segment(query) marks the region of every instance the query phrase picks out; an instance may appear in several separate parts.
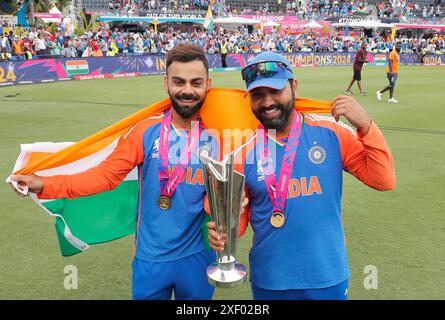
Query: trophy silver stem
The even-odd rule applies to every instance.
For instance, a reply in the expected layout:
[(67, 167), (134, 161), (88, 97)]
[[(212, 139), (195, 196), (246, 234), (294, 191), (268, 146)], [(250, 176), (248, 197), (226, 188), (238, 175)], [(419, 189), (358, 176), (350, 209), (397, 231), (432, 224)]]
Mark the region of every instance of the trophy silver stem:
[(231, 153), (226, 160), (221, 163), (214, 160), (204, 155), (200, 154), (201, 161), (203, 165), (207, 195), (208, 195), (212, 218), (219, 233), (227, 234), (227, 242), (222, 252), (218, 253), (218, 260), (207, 268), (208, 279), (211, 284), (217, 287), (229, 288), (245, 281), (247, 273), (245, 266), (235, 261), (236, 246), (240, 217), (242, 206), (242, 198), (244, 186), (244, 176), (234, 170), (234, 157)]
[[(229, 166), (224, 167), (229, 169), (225, 172), (227, 177), (227, 183), (224, 184), (226, 190), (225, 197), (227, 199), (226, 204), (226, 212), (224, 216), (227, 220), (226, 222), (227, 230), (228, 231), (232, 230), (233, 221), (232, 220), (232, 212), (233, 204), (232, 206), (233, 198), (233, 154), (230, 154), (228, 157), (227, 165)], [(225, 250), (227, 252), (222, 252), (231, 259), (231, 255), (235, 256), (234, 246), (232, 246), (232, 241), (228, 241)]]

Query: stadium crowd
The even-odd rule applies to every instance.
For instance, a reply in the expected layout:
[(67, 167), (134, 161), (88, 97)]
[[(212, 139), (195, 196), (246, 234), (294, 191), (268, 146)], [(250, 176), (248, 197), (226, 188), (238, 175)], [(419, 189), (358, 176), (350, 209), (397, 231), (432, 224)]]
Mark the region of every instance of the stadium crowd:
[[(331, 17), (350, 17), (357, 13), (368, 14), (368, 2), (356, 0), (308, 0), (304, 2), (300, 0), (276, 1), (273, 0), (256, 3), (251, 3), (247, 2), (240, 5), (242, 1), (233, 1), (230, 3), (224, 0), (215, 0), (212, 7), (213, 14), (221, 16), (243, 14), (294, 14), (298, 16), (302, 19), (325, 19)], [(208, 10), (209, 0), (202, 0), (182, 1), (172, 0), (168, 1), (150, 0), (141, 0), (130, 5), (126, 5), (120, 0), (109, 1), (108, 7), (98, 8), (92, 8), (91, 11), (96, 11), (102, 13), (126, 16), (141, 16), (149, 14), (153, 12), (167, 14), (182, 14)]]
[[(35, 56), (54, 56), (70, 58), (75, 57), (91, 57), (149, 53), (154, 54), (164, 54), (180, 43), (196, 43), (208, 53), (221, 53), (222, 49), (226, 53), (258, 53), (262, 51), (293, 52), (356, 52), (363, 41), (367, 42), (370, 51), (383, 53), (391, 51), (396, 40), (402, 42), (402, 52), (423, 54), (430, 53), (443, 54), (445, 50), (444, 35), (439, 33), (432, 33), (422, 37), (407, 33), (398, 33), (398, 38), (392, 41), (388, 30), (366, 36), (362, 31), (320, 31), (316, 33), (306, 29), (297, 34), (279, 33), (274, 29), (268, 34), (259, 29), (249, 30), (243, 26), (235, 30), (227, 30), (219, 26), (210, 32), (201, 27), (191, 27), (183, 28), (161, 27), (158, 31), (149, 26), (143, 33), (126, 32), (120, 28), (115, 28), (105, 23), (99, 30), (88, 32), (80, 36), (68, 35), (62, 23), (56, 31), (50, 32), (43, 28), (33, 28), (22, 31), (11, 31), (7, 34), (0, 35), (0, 61), (31, 59)], [(266, 1), (257, 3), (254, 9), (246, 5), (241, 9), (235, 6), (240, 1), (214, 0), (213, 11), (219, 15), (228, 13), (287, 14), (295, 14), (307, 19), (323, 19), (331, 17), (350, 17), (360, 13), (365, 14), (371, 12), (369, 1), (347, 0), (293, 0), (271, 1), (273, 6)], [(207, 10), (210, 0), (147, 0), (133, 1), (131, 5), (127, 5), (121, 0), (108, 0), (99, 3), (106, 5), (106, 9), (116, 14), (137, 15), (153, 12), (159, 9), (179, 13), (192, 10)], [(374, 10), (378, 17), (417, 17), (416, 13), (422, 12), (421, 18), (443, 18), (443, 11), (438, 0), (428, 7), (409, 0), (382, 0), (371, 3), (376, 6)], [(85, 7), (93, 3), (85, 1)]]
[[(259, 2), (249, 1), (237, 1), (215, 0), (212, 8), (213, 14), (221, 16), (243, 14), (255, 14), (259, 15), (276, 14), (287, 14), (296, 15), (302, 19), (313, 19), (322, 20), (334, 17), (344, 18), (366, 16), (374, 11), (379, 18), (398, 18), (409, 20), (418, 18), (429, 19), (444, 19), (444, 6), (439, 0), (428, 6), (425, 2), (408, 0), (382, 0), (372, 1), (372, 5), (366, 0), (299, 0), (263, 1)], [(166, 1), (154, 0), (145, 0), (135, 1), (130, 5), (125, 5), (123, 0), (111, 0), (107, 6), (105, 1), (103, 7), (93, 7), (88, 10), (112, 15), (143, 16), (152, 13), (175, 14), (187, 14), (206, 11), (210, 0), (170, 0)]]
[(198, 26), (187, 32), (175, 30), (171, 27), (161, 32), (157, 32), (152, 28), (148, 28), (142, 33), (128, 33), (118, 28), (112, 29), (107, 24), (96, 32), (90, 31), (82, 36), (65, 36), (61, 28), (53, 34), (41, 28), (35, 28), (19, 36), (10, 31), (8, 35), (2, 35), (0, 39), (0, 45), (2, 53), (2, 60), (20, 60), (29, 59), (34, 56), (85, 57), (112, 56), (124, 54), (164, 54), (180, 43), (194, 43), (200, 46), (208, 53), (220, 53), (222, 45), (226, 46), (227, 53), (258, 53), (262, 51), (293, 52), (352, 52), (357, 51), (362, 41), (368, 41), (369, 51), (382, 53), (391, 51), (396, 40), (402, 42), (402, 52), (430, 53), (445, 54), (445, 43), (443, 34), (435, 33), (426, 38), (420, 38), (410, 37), (406, 34), (399, 34), (399, 38), (392, 42), (389, 32), (378, 33), (374, 32), (373, 37), (366, 37), (363, 32), (351, 32), (347, 35), (339, 32), (333, 32), (326, 34), (307, 31), (299, 34), (263, 34), (259, 29), (250, 34), (247, 28), (240, 27), (236, 30), (229, 31), (218, 26), (212, 33)]
[(394, 17), (399, 17), (405, 20), (409, 20), (417, 18), (432, 19), (439, 19), (444, 17), (444, 7), (439, 3), (436, 5), (432, 5), (428, 7), (424, 3), (423, 5), (417, 1), (417, 2), (405, 0), (394, 0), (392, 1), (385, 1), (377, 2), (376, 5), (378, 12), (378, 17), (382, 18), (385, 17), (393, 18)]

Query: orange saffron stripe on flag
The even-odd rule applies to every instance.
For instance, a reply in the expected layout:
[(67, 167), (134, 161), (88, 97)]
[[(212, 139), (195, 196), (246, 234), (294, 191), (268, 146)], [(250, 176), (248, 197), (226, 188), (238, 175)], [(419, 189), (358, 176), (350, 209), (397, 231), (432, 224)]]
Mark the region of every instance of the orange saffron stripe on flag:
[(68, 60), (70, 61), (66, 61), (65, 65), (67, 66), (84, 65), (88, 65), (88, 62), (85, 60)]
[[(73, 145), (68, 147), (53, 154), (50, 154), (36, 161), (30, 162), (23, 168), (13, 174), (30, 174), (35, 172), (52, 168), (72, 162), (97, 152), (108, 145), (128, 128), (137, 123), (163, 111), (171, 106), (170, 99), (166, 98), (145, 108), (90, 136)], [(258, 121), (251, 111), (249, 98), (245, 96), (245, 91), (236, 89), (213, 88), (208, 91), (204, 104), (201, 110), (201, 117), (204, 124), (207, 128), (217, 130), (221, 137), (224, 137), (224, 129), (238, 129), (242, 131), (246, 129), (255, 130), (258, 126)], [(295, 109), (301, 112), (320, 113), (331, 113), (332, 101), (321, 101), (302, 98), (295, 99)], [(236, 146), (232, 144), (232, 150)]]
[[(74, 161), (81, 159), (97, 152), (105, 148), (112, 143), (122, 135), (126, 130), (122, 130), (117, 133), (94, 143), (82, 149), (75, 153), (70, 157), (59, 158), (59, 161), (53, 160), (51, 165), (47, 165), (45, 169), (50, 169), (65, 165)], [(28, 160), (25, 165), (27, 167), (31, 165), (34, 165), (41, 161), (44, 157), (48, 157), (56, 153), (33, 152)]]
[(147, 118), (164, 110), (170, 106), (170, 101), (168, 98), (151, 105), (120, 121), (84, 139), (77, 143), (46, 157), (35, 163), (30, 164), (13, 174), (23, 174), (25, 175), (55, 167), (59, 163), (69, 163), (77, 159), (76, 152), (85, 152), (83, 150), (90, 146), (88, 154), (83, 154), (84, 157), (100, 150), (100, 148), (93, 147), (94, 144), (113, 135), (118, 133), (139, 122)]
[(32, 152), (29, 156), (27, 163), (33, 163), (37, 162), (46, 157), (52, 154), (53, 153), (45, 152)]
[[(206, 128), (216, 130), (220, 137), (219, 141), (224, 155), (229, 153), (247, 141), (258, 127), (259, 122), (251, 111), (250, 100), (243, 90), (215, 88), (208, 91), (205, 102), (200, 112), (202, 120)], [(331, 113), (332, 101), (323, 101), (300, 98), (295, 99), (295, 107), (297, 111), (315, 113)], [(223, 130), (233, 130), (230, 132)]]

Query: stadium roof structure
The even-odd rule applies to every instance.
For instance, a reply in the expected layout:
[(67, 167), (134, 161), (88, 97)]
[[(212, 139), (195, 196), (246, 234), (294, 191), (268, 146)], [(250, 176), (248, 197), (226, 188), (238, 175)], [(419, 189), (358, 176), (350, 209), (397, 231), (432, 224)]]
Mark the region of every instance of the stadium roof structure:
[(55, 6), (53, 6), (49, 11), (48, 13), (36, 13), (32, 15), (37, 18), (41, 18), (45, 23), (58, 22), (62, 21), (62, 15), (60, 10)]
[[(139, 17), (117, 16), (100, 16), (97, 20), (101, 22), (143, 22), (154, 23), (156, 19), (158, 24), (164, 23), (175, 22), (183, 22), (203, 24), (205, 20), (204, 18), (190, 17), (155, 17), (147, 16)], [(261, 23), (261, 21), (257, 19), (252, 19), (241, 17), (226, 17), (224, 18), (217, 18), (213, 20), (213, 24), (226, 25), (252, 25)]]
[(391, 24), (383, 23), (379, 21), (371, 20), (363, 20), (359, 21), (356, 21), (339, 23), (335, 23), (331, 24), (331, 26), (336, 27), (343, 27), (347, 26), (351, 28), (357, 27), (368, 28), (391, 28), (395, 25)]
[(270, 20), (266, 22), (263, 25), (263, 27), (270, 27), (279, 26), (280, 24), (272, 20)]
[(414, 24), (399, 23), (395, 24), (395, 26), (397, 29), (438, 29), (441, 31), (445, 30), (445, 25), (424, 24)]
[(315, 21), (310, 21), (310, 22), (303, 25), (304, 28), (317, 29), (322, 28), (324, 27)]
[(196, 18), (190, 17), (192, 18), (182, 17), (155, 17), (145, 16), (139, 17), (117, 16), (100, 16), (97, 20), (101, 22), (143, 22), (154, 23), (156, 19), (158, 24), (164, 23), (175, 22), (179, 22), (198, 23), (203, 24), (205, 20), (204, 18)]
[(213, 20), (214, 25), (215, 24), (228, 25), (251, 25), (260, 24), (261, 22), (260, 20), (241, 17), (226, 17), (222, 18), (217, 18)]

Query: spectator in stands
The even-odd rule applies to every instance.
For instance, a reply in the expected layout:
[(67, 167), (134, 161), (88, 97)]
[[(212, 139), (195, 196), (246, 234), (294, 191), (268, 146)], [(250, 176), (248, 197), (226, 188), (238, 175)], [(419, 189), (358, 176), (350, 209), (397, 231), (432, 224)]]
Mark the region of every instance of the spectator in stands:
[(12, 55), (15, 56), (20, 60), (24, 59), (24, 53), (22, 49), (21, 45), (18, 38), (16, 37), (14, 37), (12, 41), (12, 46), (11, 44), (12, 50)]
[(22, 48), (24, 49), (26, 46), (32, 55), (33, 42), (32, 38), (28, 35), (23, 37), (20, 42)]
[(97, 42), (94, 38), (90, 38), (88, 44), (90, 46), (93, 51), (93, 56), (95, 57), (99, 57), (103, 56), (103, 54), (98, 43)]
[(65, 38), (63, 33), (59, 27), (58, 30), (56, 34), (57, 42), (60, 48), (63, 48), (63, 45), (65, 41)]
[(60, 47), (58, 42), (53, 40), (49, 40), (49, 44), (50, 54), (53, 56), (61, 56), (62, 54), (62, 48)]
[(10, 53), (11, 51), (11, 47), (7, 36), (2, 34), (0, 34), (0, 47), (2, 50), (5, 49), (5, 51)]
[(108, 50), (107, 42), (106, 41), (102, 35), (99, 35), (97, 38), (98, 40), (97, 44), (98, 42), (99, 49), (102, 53), (103, 56), (107, 56)]
[(117, 47), (120, 54), (124, 52), (123, 51), (127, 46), (127, 44), (122, 34), (120, 32), (116, 34), (115, 43)]
[(14, 39), (15, 38), (14, 33), (13, 31), (9, 31), (8, 39), (9, 43), (9, 44), (12, 48), (12, 43)]
[(142, 39), (140, 35), (139, 34), (135, 34), (134, 39), (135, 37), (135, 50), (134, 52), (139, 54), (142, 53), (143, 53), (143, 44), (144, 44)]
[(220, 44), (220, 51), (222, 64), (222, 68), (226, 68), (227, 66), (226, 59), (227, 55), (229, 52), (228, 45), (225, 39), (223, 39)]
[(69, 41), (65, 41), (63, 47), (62, 52), (62, 56), (66, 58), (71, 58), (76, 56), (78, 55), (73, 52), (75, 51), (72, 51), (72, 47), (69, 43)]
[(39, 56), (42, 56), (46, 54), (46, 42), (43, 33), (40, 33), (37, 38), (35, 44), (35, 50)]
[(11, 53), (6, 50), (6, 47), (2, 47), (1, 52), (1, 53), (0, 57), (2, 62), (12, 61), (11, 60), (12, 58)]
[(75, 37), (74, 40), (74, 44), (76, 48), (77, 54), (77, 56), (82, 57), (85, 50), (86, 50), (88, 43), (86, 36), (81, 36), (83, 37), (76, 39)]
[(131, 54), (134, 53), (135, 48), (135, 44), (134, 37), (130, 36), (127, 36), (126, 40), (127, 46), (125, 50), (124, 48), (124, 52), (127, 53)]
[(23, 48), (24, 52), (24, 56), (26, 60), (32, 60), (33, 58), (33, 57), (32, 53), (27, 46), (24, 46)]
[(112, 11), (114, 11), (115, 7), (115, 5), (113, 1), (110, 1), (108, 5), (108, 9)]
[(93, 57), (94, 55), (94, 50), (93, 50), (91, 45), (89, 44), (87, 44), (86, 48), (83, 50), (82, 57)]

